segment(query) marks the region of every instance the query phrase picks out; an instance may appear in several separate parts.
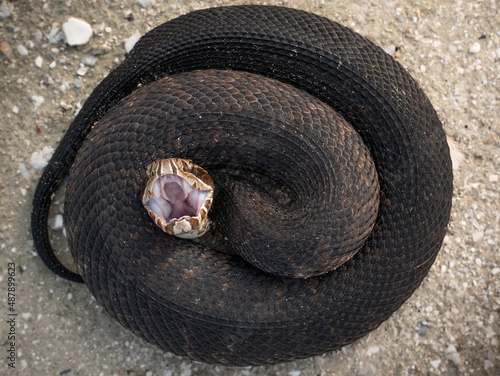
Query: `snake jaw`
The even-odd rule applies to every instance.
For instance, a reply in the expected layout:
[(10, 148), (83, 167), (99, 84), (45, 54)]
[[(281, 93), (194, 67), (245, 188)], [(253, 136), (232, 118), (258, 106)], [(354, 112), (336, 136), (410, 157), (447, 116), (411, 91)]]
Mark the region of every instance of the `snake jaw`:
[(142, 196), (142, 202), (145, 208), (157, 226), (167, 233), (181, 238), (192, 239), (203, 235), (207, 230), (209, 226), (208, 212), (212, 204), (214, 187), (213, 180), (205, 170), (186, 159), (176, 158), (170, 158), (155, 161), (146, 167), (146, 173), (149, 178)]

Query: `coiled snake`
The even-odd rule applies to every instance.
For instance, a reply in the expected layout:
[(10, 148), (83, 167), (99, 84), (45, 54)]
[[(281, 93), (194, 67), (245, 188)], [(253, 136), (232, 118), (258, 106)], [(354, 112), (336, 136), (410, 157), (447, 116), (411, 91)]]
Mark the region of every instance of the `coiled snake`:
[[(271, 6), (233, 6), (196, 11), (165, 23), (142, 37), (126, 60), (97, 86), (71, 125), (40, 180), (34, 198), (32, 218), (33, 239), (43, 262), (61, 277), (85, 283), (108, 313), (131, 331), (169, 351), (204, 362), (240, 365), (273, 363), (320, 354), (347, 345), (380, 325), (414, 292), (428, 272), (442, 244), (450, 214), (452, 191), (451, 161), (443, 129), (433, 107), (416, 82), (397, 62), (368, 40), (335, 22), (303, 11)], [(215, 184), (210, 230), (198, 239), (182, 239), (164, 233), (151, 219), (140, 200), (148, 180), (147, 165), (164, 158), (183, 158), (204, 168)], [(69, 243), (79, 273), (68, 271), (54, 255), (49, 242), (46, 225), (52, 194), (71, 167), (64, 214)]]

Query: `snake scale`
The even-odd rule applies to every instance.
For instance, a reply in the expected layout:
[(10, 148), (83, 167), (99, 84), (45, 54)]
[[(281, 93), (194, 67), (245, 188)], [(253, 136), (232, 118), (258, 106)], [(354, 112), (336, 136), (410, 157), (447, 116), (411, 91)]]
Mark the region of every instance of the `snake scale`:
[[(396, 61), (364, 37), (326, 18), (290, 8), (254, 5), (221, 7), (196, 11), (164, 23), (142, 37), (128, 57), (98, 85), (72, 123), (43, 174), (34, 195), (32, 229), (35, 245), (44, 263), (61, 277), (85, 284), (107, 312), (129, 330), (168, 351), (210, 364), (253, 365), (279, 362), (321, 354), (351, 343), (379, 326), (409, 298), (427, 274), (440, 249), (449, 220), (452, 194), (452, 171), (448, 145), (438, 116), (420, 87)], [(147, 179), (146, 166), (158, 159), (175, 157), (191, 160), (212, 175), (216, 191), (210, 214), (216, 233), (213, 250), (204, 235), (197, 240), (175, 238), (159, 230), (139, 201)], [(69, 244), (78, 272), (68, 270), (56, 259), (48, 238), (47, 221), (52, 195), (65, 175), (69, 175), (64, 215)], [(264, 261), (252, 256), (254, 248)]]

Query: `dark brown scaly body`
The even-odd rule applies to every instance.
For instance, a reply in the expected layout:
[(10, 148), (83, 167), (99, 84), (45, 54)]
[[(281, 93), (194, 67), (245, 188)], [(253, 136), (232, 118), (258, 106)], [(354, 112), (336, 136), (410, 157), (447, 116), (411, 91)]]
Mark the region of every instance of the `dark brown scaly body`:
[[(441, 246), (449, 218), (452, 192), (451, 163), (444, 133), (434, 109), (418, 85), (399, 64), (366, 39), (325, 18), (287, 8), (258, 6), (237, 6), (198, 11), (163, 24), (143, 37), (123, 64), (102, 81), (84, 105), (46, 169), (35, 194), (32, 223), (34, 242), (44, 262), (62, 277), (78, 281), (83, 280), (105, 309), (128, 329), (171, 352), (207, 362), (239, 365), (272, 363), (319, 354), (347, 345), (380, 325), (413, 293), (427, 274)], [(257, 118), (229, 111), (231, 120), (223, 120), (220, 112), (228, 112), (235, 101), (223, 94), (211, 103), (206, 94), (194, 99), (184, 96), (168, 104), (144, 95), (142, 88), (114, 109), (115, 104), (141, 86), (166, 76), (203, 69), (233, 70), (254, 73), (295, 86), (331, 106), (359, 133), (375, 162), (380, 186), (380, 202), (375, 227), (355, 257), (330, 273), (306, 279), (275, 277), (250, 266), (236, 256), (211, 251), (194, 242), (169, 237), (154, 226), (140, 202), (140, 192), (146, 182), (144, 167), (154, 159), (168, 157), (190, 158), (213, 174), (223, 188), (214, 201), (214, 215), (231, 216), (230, 230), (244, 232), (244, 222), (220, 204), (228, 187), (240, 186), (241, 180), (217, 176), (217, 168), (254, 169), (261, 174), (279, 173), (278, 182), (296, 189), (299, 204), (303, 202), (300, 178), (328, 188), (323, 176), (332, 176), (325, 161), (318, 162), (299, 145), (299, 136), (277, 132), (287, 112), (276, 116), (276, 129), (262, 129)], [(70, 245), (81, 277), (64, 269), (53, 255), (47, 236), (46, 221), (51, 195), (79, 152), (68, 187), (65, 215)], [(297, 245), (306, 249), (307, 234), (324, 231), (314, 222), (303, 223), (305, 233), (290, 230), (289, 237), (297, 236)], [(283, 165), (279, 165), (280, 150), (262, 151), (281, 137), (284, 142)], [(313, 129), (310, 144), (329, 137), (329, 128)], [(191, 87), (185, 75), (179, 75), (181, 90)], [(266, 107), (256, 101), (257, 113), (280, 105)], [(107, 113), (90, 134), (90, 128)], [(284, 125), (295, 127), (295, 118)], [(243, 215), (252, 215), (236, 204)], [(313, 167), (308, 171), (299, 161)], [(189, 125), (179, 126), (185, 118)], [(245, 98), (253, 98), (250, 89)], [(194, 121), (198, 109), (200, 121)]]

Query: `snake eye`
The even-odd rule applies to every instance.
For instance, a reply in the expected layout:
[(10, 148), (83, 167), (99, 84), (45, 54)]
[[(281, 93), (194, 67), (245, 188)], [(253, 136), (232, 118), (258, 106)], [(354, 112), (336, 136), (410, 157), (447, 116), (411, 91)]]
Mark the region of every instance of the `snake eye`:
[(146, 168), (146, 173), (149, 178), (143, 194), (142, 203), (157, 226), (169, 234), (184, 238), (195, 238), (201, 236), (207, 231), (209, 223), (208, 212), (212, 204), (214, 184), (211, 178), (206, 171), (189, 160), (177, 158), (172, 158), (155, 161)]

